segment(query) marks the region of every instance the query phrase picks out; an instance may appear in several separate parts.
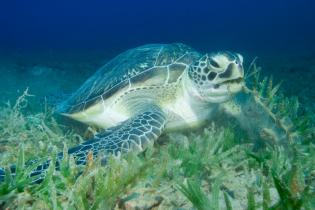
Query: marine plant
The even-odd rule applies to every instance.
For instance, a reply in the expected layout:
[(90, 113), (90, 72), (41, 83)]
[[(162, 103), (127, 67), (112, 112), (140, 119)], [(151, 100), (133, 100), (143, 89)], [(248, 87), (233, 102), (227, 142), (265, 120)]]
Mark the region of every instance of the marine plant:
[[(247, 150), (247, 156), (251, 158), (247, 164), (242, 165), (249, 170), (255, 170), (257, 174), (261, 173), (260, 182), (258, 185), (249, 185), (247, 189), (247, 209), (256, 209), (261, 207), (265, 209), (313, 209), (315, 200), (314, 163), (314, 123), (312, 114), (305, 112), (299, 103), (296, 97), (288, 98), (279, 92), (280, 84), (273, 86), (273, 79), (266, 77), (260, 81), (260, 69), (254, 62), (250, 66), (250, 73), (246, 76), (247, 84), (245, 91), (252, 100), (248, 100), (247, 103), (254, 103), (260, 107), (269, 118), (281, 129), (284, 134), (285, 138), (281, 137), (273, 126), (268, 130), (268, 124), (263, 125), (267, 127), (265, 134), (271, 141), (258, 151)], [(186, 185), (180, 184), (179, 188), (197, 209), (210, 209), (210, 203), (214, 201), (202, 191), (200, 183), (190, 181)], [(225, 209), (232, 209), (231, 202), (227, 193), (224, 192)], [(275, 189), (279, 197), (276, 202), (271, 200), (270, 190), (271, 187)], [(260, 190), (262, 195), (262, 200), (258, 202), (255, 196), (256, 190)], [(259, 136), (263, 141), (266, 136)], [(255, 160), (255, 164), (252, 163), (251, 159)]]
[[(299, 102), (297, 97), (285, 97), (283, 93), (278, 93), (281, 83), (274, 85), (273, 78), (271, 77), (265, 77), (262, 79), (260, 79), (261, 71), (261, 67), (256, 66), (255, 59), (250, 66), (248, 72), (249, 72), (246, 76), (246, 82), (247, 86), (244, 88), (245, 92), (249, 93), (256, 103), (266, 112), (276, 125), (284, 131), (285, 137), (289, 144), (293, 143), (297, 143), (299, 140), (305, 143), (310, 142), (314, 143), (315, 125), (314, 127), (313, 115), (311, 112), (307, 112), (305, 108)], [(273, 133), (268, 133), (271, 135)], [(276, 137), (274, 137), (277, 141)]]
[[(269, 139), (275, 140), (256, 150), (250, 141), (240, 141), (240, 138), (248, 138), (248, 136), (235, 132), (235, 125), (231, 124), (223, 127), (212, 124), (202, 131), (197, 131), (187, 135), (177, 133), (164, 136), (167, 146), (161, 142), (155, 146), (159, 149), (151, 148), (139, 155), (132, 153), (118, 157), (111, 156), (106, 166), (102, 166), (102, 159), (93, 159), (90, 154), (87, 166), (75, 166), (73, 158), (66, 155), (62, 162), (58, 171), (51, 165), (43, 182), (37, 185), (31, 184), (32, 179), (27, 176), (36, 166), (37, 162), (27, 162), (26, 160), (48, 156), (55, 159), (57, 148), (64, 149), (64, 154), (67, 154), (67, 147), (83, 141), (81, 137), (71, 132), (65, 132), (53, 118), (49, 109), (35, 114), (27, 112), (27, 98), (31, 97), (27, 90), (19, 97), (14, 105), (7, 104), (0, 109), (0, 122), (1, 166), (12, 162), (16, 163), (16, 173), (13, 178), (7, 171), (5, 180), (0, 186), (0, 209), (23, 209), (28, 208), (41, 209), (124, 209), (131, 201), (144, 199), (138, 194), (138, 188), (143, 183), (148, 183), (150, 189), (157, 189), (174, 187), (175, 191), (179, 197), (186, 198), (186, 202), (180, 203), (173, 199), (171, 194), (156, 192), (165, 199), (151, 206), (159, 206), (163, 209), (183, 206), (189, 208), (191, 204), (195, 209), (218, 209), (222, 208), (231, 209), (245, 208), (250, 209), (315, 209), (315, 166), (314, 123), (312, 114), (305, 112), (296, 98), (288, 98), (279, 92), (280, 85), (274, 85), (272, 77), (260, 79), (260, 68), (253, 63), (247, 76), (247, 85), (245, 89), (250, 99), (246, 102), (257, 104), (263, 109), (265, 114), (278, 126), (269, 128), (269, 124), (265, 124), (267, 129), (258, 137), (262, 140)], [(148, 209), (151, 205), (144, 204)]]

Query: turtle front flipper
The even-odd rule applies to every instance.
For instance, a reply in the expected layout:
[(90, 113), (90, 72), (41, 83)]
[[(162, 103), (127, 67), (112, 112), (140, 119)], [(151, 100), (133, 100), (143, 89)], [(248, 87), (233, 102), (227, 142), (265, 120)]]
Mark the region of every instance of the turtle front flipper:
[[(68, 150), (68, 154), (74, 158), (77, 165), (84, 165), (87, 160), (87, 156), (90, 152), (96, 158), (98, 154), (103, 153), (107, 154), (102, 159), (106, 160), (109, 154), (117, 155), (120, 153), (125, 153), (129, 151), (143, 151), (147, 145), (151, 144), (162, 134), (166, 121), (166, 116), (159, 108), (151, 108), (147, 111), (143, 112), (124, 122), (119, 125), (106, 130), (98, 134), (93, 138), (79, 145)], [(30, 173), (29, 177), (34, 177), (33, 183), (40, 183), (43, 179), (50, 164), (50, 160), (46, 160)], [(63, 154), (62, 152), (58, 154), (56, 162), (56, 170), (59, 170), (60, 162), (63, 158)], [(5, 174), (4, 169), (0, 168), (0, 183), (4, 180)], [(15, 170), (11, 171), (13, 177), (15, 174)]]
[(161, 134), (164, 128), (166, 120), (165, 114), (159, 110), (149, 111), (141, 113), (130, 119), (124, 122), (119, 125), (106, 130), (98, 134), (92, 139), (81, 144), (68, 150), (69, 155), (74, 156), (77, 164), (85, 164), (87, 155), (90, 152), (92, 152), (95, 158), (99, 152), (103, 152), (112, 154), (116, 155), (119, 153), (125, 153), (131, 150), (134, 151), (143, 151), (148, 144), (152, 144)]

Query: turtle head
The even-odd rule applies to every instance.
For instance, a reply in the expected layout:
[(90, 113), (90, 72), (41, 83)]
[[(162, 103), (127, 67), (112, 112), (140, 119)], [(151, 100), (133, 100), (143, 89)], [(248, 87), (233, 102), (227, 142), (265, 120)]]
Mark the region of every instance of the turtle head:
[(243, 58), (240, 54), (228, 52), (220, 52), (213, 54), (206, 54), (197, 61), (191, 65), (188, 71), (188, 76), (195, 91), (191, 92), (203, 101), (214, 103), (219, 103), (224, 102), (230, 99), (232, 95), (241, 91), (244, 85), (244, 79)]

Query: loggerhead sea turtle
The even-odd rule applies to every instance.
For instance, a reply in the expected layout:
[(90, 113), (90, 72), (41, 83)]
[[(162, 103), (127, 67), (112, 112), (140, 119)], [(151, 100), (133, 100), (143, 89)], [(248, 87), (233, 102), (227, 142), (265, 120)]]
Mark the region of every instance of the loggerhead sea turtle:
[[(90, 78), (70, 97), (65, 101), (57, 106), (56, 111), (61, 114), (84, 123), (98, 127), (104, 130), (91, 139), (75, 147), (69, 149), (68, 153), (74, 157), (77, 164), (85, 164), (89, 150), (95, 156), (101, 151), (114, 154), (124, 153), (131, 150), (142, 151), (165, 131), (199, 126), (207, 119), (211, 117), (221, 103), (228, 101), (235, 94), (241, 91), (244, 85), (243, 57), (239, 54), (228, 52), (221, 52), (209, 54), (202, 54), (186, 45), (178, 43), (172, 44), (150, 44), (127, 50), (111, 60), (101, 68)], [(41, 181), (49, 164), (49, 159), (35, 169), (29, 176), (41, 175), (34, 181)], [(59, 162), (64, 154), (58, 153), (56, 167), (59, 168)], [(4, 177), (4, 171), (0, 169), (0, 176)], [(11, 169), (13, 175), (15, 170), (14, 165)]]

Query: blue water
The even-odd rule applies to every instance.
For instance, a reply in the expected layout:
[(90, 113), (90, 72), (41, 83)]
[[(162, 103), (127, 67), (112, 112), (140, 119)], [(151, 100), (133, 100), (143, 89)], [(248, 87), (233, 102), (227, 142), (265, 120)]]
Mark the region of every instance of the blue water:
[(90, 1), (76, 0), (34, 0), (28, 1), (12, 0), (7, 2), (2, 1), (0, 7), (0, 23), (1, 27), (0, 40), (1, 49), (12, 50), (68, 49), (73, 50), (102, 49), (110, 50), (114, 54), (126, 49), (147, 43), (183, 42), (199, 49), (207, 51), (221, 49), (226, 49), (254, 53), (293, 53), (311, 54), (315, 52), (315, 0), (266, 0), (262, 1), (244, 0), (224, 1), (198, 0), (192, 1), (184, 0), (180, 1), (162, 0), (129, 0), (94, 0)]
[(2, 0), (0, 6), (0, 111), (6, 102), (10, 100), (12, 105), (27, 87), (32, 97), (27, 98), (29, 103), (25, 105), (23, 112), (37, 113), (44, 110), (47, 102), (51, 96), (54, 103), (64, 96), (68, 96), (74, 91), (101, 66), (112, 58), (125, 50), (149, 43), (164, 43), (181, 42), (203, 52), (226, 50), (240, 52), (244, 57), (244, 66), (246, 70), (252, 60), (258, 55), (258, 62), (264, 76), (273, 76), (275, 84), (283, 80), (281, 90), (285, 96), (297, 96), (304, 111), (315, 113), (315, 0), (236, 0), (232, 1), (216, 0), (181, 0), (176, 1), (168, 0), (51, 0)]
[(315, 92), (312, 85), (315, 77), (315, 0), (266, 0), (262, 1), (246, 0), (222, 1), (198, 0), (192, 1), (184, 0), (180, 1), (162, 0), (129, 0), (90, 0), (33, 0), (29, 1), (15, 0), (0, 3), (0, 70), (2, 78), (0, 85), (0, 103), (18, 97), (28, 86), (31, 93), (37, 96), (36, 100), (51, 94), (68, 94), (75, 90), (91, 75), (109, 59), (126, 50), (141, 45), (151, 43), (159, 43), (182, 42), (204, 52), (210, 52), (220, 50), (236, 51), (244, 55), (246, 67), (255, 56), (259, 57), (259, 63), (263, 68), (263, 72), (268, 76), (273, 75), (277, 82), (284, 80), (283, 89), (290, 95), (301, 95), (301, 100), (307, 101), (315, 97)]

